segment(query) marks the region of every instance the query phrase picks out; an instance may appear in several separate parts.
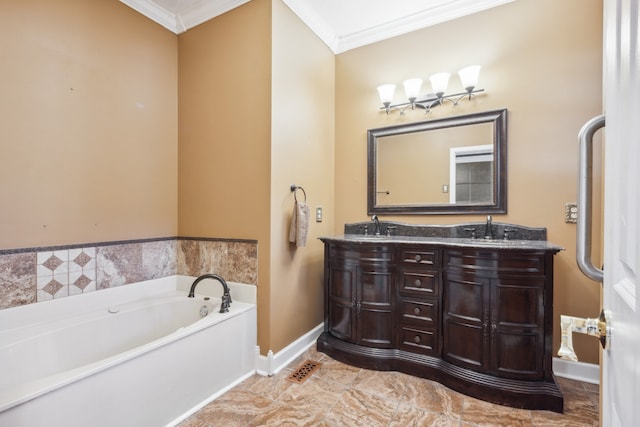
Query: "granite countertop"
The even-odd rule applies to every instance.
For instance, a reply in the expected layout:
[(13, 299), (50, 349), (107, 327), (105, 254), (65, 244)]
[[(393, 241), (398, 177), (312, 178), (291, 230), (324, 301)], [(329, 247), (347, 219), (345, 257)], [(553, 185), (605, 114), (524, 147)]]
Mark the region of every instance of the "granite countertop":
[(421, 236), (389, 236), (383, 235), (377, 236), (371, 235), (349, 234), (343, 234), (330, 237), (321, 237), (320, 239), (324, 241), (335, 241), (366, 244), (377, 243), (427, 244), (452, 247), (479, 248), (485, 249), (488, 248), (506, 250), (512, 250), (516, 249), (531, 250), (556, 251), (564, 250), (564, 248), (546, 240), (510, 240), (498, 239), (439, 237)]

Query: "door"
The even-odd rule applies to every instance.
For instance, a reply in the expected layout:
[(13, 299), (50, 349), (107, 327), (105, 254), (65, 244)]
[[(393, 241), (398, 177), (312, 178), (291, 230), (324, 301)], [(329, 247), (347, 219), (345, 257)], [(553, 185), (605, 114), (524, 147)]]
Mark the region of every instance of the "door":
[(640, 212), (640, 201), (638, 195), (640, 159), (640, 80), (638, 26), (639, 0), (604, 0), (604, 79), (606, 126), (605, 131), (605, 178), (604, 287), (603, 306), (610, 314), (608, 323), (611, 328), (610, 350), (603, 351), (602, 369), (602, 426), (637, 426), (640, 419), (640, 334), (640, 301), (638, 296), (639, 252), (640, 233), (638, 227)]
[(393, 286), (393, 271), (387, 263), (377, 263), (369, 265), (364, 263), (358, 269), (358, 279), (356, 280), (358, 291), (356, 306), (357, 318), (357, 343), (370, 347), (389, 348), (394, 347), (394, 332), (392, 292)]

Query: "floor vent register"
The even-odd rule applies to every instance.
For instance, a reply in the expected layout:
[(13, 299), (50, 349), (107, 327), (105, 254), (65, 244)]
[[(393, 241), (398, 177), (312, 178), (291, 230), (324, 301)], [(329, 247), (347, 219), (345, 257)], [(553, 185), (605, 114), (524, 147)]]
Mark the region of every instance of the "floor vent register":
[(295, 383), (300, 384), (304, 383), (314, 372), (322, 366), (322, 363), (309, 360), (307, 360), (299, 366), (292, 374), (287, 377), (287, 381), (288, 380)]

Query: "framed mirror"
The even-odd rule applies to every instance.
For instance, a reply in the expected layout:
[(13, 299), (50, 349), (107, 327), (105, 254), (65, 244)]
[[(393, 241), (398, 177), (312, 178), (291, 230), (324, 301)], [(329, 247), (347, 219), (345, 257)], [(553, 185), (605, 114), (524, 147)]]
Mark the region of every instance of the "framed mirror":
[(477, 214), (507, 213), (507, 109), (498, 110), (367, 130), (368, 154), (368, 214)]

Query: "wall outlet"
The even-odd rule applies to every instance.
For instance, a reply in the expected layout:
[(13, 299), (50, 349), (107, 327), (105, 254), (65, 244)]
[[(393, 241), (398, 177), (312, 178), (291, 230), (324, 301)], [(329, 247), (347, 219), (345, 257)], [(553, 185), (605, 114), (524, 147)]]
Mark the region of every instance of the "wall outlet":
[(577, 203), (573, 202), (574, 203), (566, 203), (565, 206), (565, 223), (576, 223), (577, 221), (578, 214)]
[(448, 184), (443, 184), (442, 187), (442, 193), (447, 193), (449, 192), (449, 188)]

